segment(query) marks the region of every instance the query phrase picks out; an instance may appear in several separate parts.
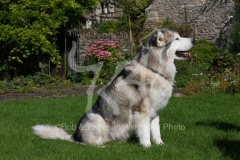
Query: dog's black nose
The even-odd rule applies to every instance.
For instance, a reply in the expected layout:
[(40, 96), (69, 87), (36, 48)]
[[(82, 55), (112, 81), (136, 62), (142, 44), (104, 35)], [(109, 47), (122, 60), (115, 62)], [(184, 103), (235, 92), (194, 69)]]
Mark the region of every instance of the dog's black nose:
[(193, 45), (194, 44), (195, 44), (196, 41), (194, 37), (192, 40)]

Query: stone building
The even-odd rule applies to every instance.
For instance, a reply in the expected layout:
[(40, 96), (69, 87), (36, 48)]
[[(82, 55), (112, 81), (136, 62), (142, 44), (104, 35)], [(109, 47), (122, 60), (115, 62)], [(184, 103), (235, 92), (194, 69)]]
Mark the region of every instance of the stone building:
[(88, 13), (85, 14), (86, 23), (85, 27), (87, 28), (85, 29), (90, 29), (94, 23), (99, 23), (103, 21), (114, 20), (116, 20), (122, 17), (123, 15), (123, 14), (122, 10), (115, 5), (115, 0), (104, 0), (100, 2), (99, 2), (96, 8)]
[(153, 0), (152, 2), (146, 10), (147, 15), (146, 20), (144, 26), (144, 30), (148, 29), (152, 29), (156, 28), (156, 22), (162, 21), (168, 17), (172, 19), (177, 23), (182, 24), (189, 24), (194, 26), (194, 32), (197, 39), (203, 38), (211, 41), (215, 43), (220, 47), (225, 48), (227, 44), (229, 32), (233, 23), (234, 16), (235, 10), (235, 5), (233, 0), (174, 0)]

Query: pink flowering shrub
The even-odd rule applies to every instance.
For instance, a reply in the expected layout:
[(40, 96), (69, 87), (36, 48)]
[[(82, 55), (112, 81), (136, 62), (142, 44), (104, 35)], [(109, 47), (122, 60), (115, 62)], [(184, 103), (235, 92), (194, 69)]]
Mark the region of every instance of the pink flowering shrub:
[(107, 60), (105, 59), (113, 61), (119, 58), (120, 46), (118, 42), (111, 41), (105, 42), (101, 40), (98, 40), (96, 44), (91, 45), (89, 49), (87, 51), (87, 56), (86, 60), (90, 59), (94, 59), (96, 63), (97, 62), (104, 61)]
[(86, 65), (90, 65), (95, 64), (99, 62), (101, 62), (103, 63), (103, 67), (98, 81), (100, 83), (104, 83), (105, 80), (107, 82), (111, 78), (115, 71), (115, 68), (117, 64), (117, 61), (121, 61), (124, 57), (122, 57), (119, 53), (121, 49), (120, 46), (119, 42), (115, 41), (109, 41), (105, 42), (101, 40), (97, 40), (96, 44), (91, 45), (87, 51), (87, 52), (84, 64)]

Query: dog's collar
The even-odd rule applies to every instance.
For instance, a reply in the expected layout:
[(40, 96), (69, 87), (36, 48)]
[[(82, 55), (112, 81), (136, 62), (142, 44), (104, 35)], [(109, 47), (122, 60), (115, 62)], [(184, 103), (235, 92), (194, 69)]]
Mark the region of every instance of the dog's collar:
[(149, 67), (146, 67), (149, 69), (153, 72), (157, 74), (158, 74), (163, 77), (167, 80), (167, 79), (164, 75), (160, 73), (156, 70), (153, 69)]

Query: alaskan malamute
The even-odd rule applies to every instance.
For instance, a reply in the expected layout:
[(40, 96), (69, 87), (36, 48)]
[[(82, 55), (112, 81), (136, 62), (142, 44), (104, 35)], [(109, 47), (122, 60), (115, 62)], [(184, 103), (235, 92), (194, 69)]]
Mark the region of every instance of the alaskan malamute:
[(159, 111), (166, 106), (172, 93), (172, 87), (176, 70), (174, 63), (174, 60), (183, 60), (187, 59), (191, 56), (187, 51), (193, 47), (194, 39), (180, 37), (178, 33), (167, 29), (160, 29), (153, 32), (143, 47), (140, 53), (130, 61), (126, 65), (117, 76), (102, 89), (96, 102), (92, 108), (85, 114), (81, 118), (77, 125), (77, 129), (73, 135), (69, 135), (62, 129), (55, 126), (43, 125), (37, 125), (33, 127), (34, 133), (45, 139), (54, 139), (58, 138), (63, 140), (67, 140), (73, 142), (80, 142), (84, 144), (97, 145), (102, 145), (107, 142), (112, 141), (116, 141), (127, 140), (134, 132), (139, 139), (140, 144), (147, 148), (151, 145), (150, 136), (155, 144), (163, 144), (160, 133), (159, 118)]

